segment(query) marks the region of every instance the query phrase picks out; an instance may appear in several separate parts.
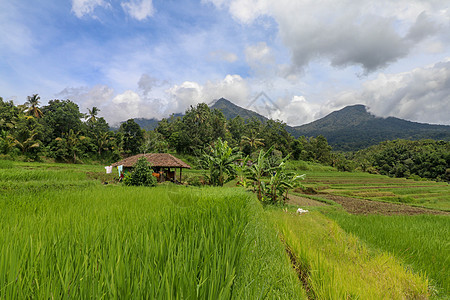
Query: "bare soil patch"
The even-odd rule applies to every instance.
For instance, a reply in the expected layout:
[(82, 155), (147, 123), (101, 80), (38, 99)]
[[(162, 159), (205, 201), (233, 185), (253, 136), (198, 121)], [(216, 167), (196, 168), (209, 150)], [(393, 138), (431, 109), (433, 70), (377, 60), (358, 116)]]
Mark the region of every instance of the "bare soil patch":
[(288, 198), (290, 198), (289, 199), (288, 203), (291, 204), (301, 206), (324, 206), (328, 204), (322, 202), (307, 198), (291, 194)]
[(442, 211), (435, 210), (417, 207), (413, 207), (408, 205), (373, 201), (353, 198), (334, 195), (324, 195), (324, 198), (334, 201), (339, 204), (348, 212), (354, 214), (365, 214), (363, 215), (371, 214), (394, 215), (417, 215), (422, 214), (445, 215), (450, 215), (450, 213)]

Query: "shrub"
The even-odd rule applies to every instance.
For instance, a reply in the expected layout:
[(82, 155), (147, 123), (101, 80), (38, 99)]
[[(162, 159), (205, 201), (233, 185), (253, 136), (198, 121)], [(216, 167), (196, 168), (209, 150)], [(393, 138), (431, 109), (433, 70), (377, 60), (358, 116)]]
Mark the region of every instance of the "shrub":
[(156, 186), (157, 180), (152, 174), (153, 172), (150, 165), (145, 157), (141, 157), (135, 164), (131, 173), (126, 175), (123, 180), (125, 185), (130, 186)]

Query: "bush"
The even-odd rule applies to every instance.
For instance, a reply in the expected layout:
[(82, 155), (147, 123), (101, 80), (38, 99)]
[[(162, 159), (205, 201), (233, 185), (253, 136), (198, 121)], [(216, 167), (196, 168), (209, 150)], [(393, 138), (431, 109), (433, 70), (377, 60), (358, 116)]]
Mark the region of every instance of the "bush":
[(125, 185), (130, 186), (156, 186), (158, 180), (152, 175), (153, 171), (150, 165), (145, 157), (141, 157), (135, 164), (133, 167), (133, 171), (125, 176), (123, 181)]

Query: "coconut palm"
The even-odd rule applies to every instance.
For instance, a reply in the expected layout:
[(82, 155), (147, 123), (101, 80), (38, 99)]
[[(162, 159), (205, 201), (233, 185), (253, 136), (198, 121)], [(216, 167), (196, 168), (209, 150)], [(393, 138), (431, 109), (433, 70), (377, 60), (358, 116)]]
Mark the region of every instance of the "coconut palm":
[(257, 134), (252, 129), (249, 136), (242, 136), (241, 139), (241, 143), (242, 145), (246, 145), (246, 144), (250, 146), (252, 152), (258, 148), (258, 146), (264, 146), (263, 139), (257, 137)]
[(88, 108), (88, 115), (89, 117), (87, 121), (91, 123), (96, 123), (94, 122), (98, 119), (96, 118), (97, 114), (101, 111), (96, 107), (95, 106), (91, 109)]
[(39, 94), (33, 94), (32, 96), (28, 96), (27, 99), (26, 104), (24, 104), (28, 107), (27, 114), (33, 116), (37, 118), (39, 118), (43, 117), (43, 114), (39, 107), (40, 101), (39, 103), (40, 97), (37, 95)]

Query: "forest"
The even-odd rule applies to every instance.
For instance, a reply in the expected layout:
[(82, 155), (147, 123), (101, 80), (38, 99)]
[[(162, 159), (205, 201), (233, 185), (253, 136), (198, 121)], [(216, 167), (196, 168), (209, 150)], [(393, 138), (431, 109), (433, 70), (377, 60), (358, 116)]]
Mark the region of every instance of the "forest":
[(272, 149), (271, 154), (276, 160), (289, 155), (289, 159), (316, 162), (335, 167), (341, 171), (351, 171), (356, 170), (398, 177), (405, 177), (419, 179), (424, 178), (450, 182), (450, 142), (429, 140), (412, 141), (404, 140), (386, 141), (374, 146), (354, 152), (335, 152), (322, 135), (311, 137), (301, 136), (295, 139), (286, 129), (287, 124), (278, 120), (270, 120), (263, 122), (256, 118), (245, 120), (240, 116), (227, 120), (221, 111), (217, 109), (211, 110), (207, 104), (201, 103), (188, 109), (183, 116), (173, 116), (161, 120), (155, 130), (149, 131), (143, 130), (132, 118), (122, 123), (118, 130), (111, 130), (110, 125), (100, 115), (100, 111), (96, 106), (86, 112), (81, 112), (78, 105), (70, 100), (53, 99), (41, 107), (40, 96), (35, 94), (27, 98), (26, 103), (17, 105), (11, 100), (5, 101), (0, 96), (0, 158), (7, 159), (35, 161), (52, 160), (58, 162), (81, 163), (95, 162), (110, 163), (123, 157), (139, 153), (160, 152), (169, 152), (187, 156), (199, 157), (202, 152), (219, 139), (226, 141), (230, 147), (237, 148), (243, 157), (247, 156), (251, 159), (256, 159), (258, 150), (267, 150)]

